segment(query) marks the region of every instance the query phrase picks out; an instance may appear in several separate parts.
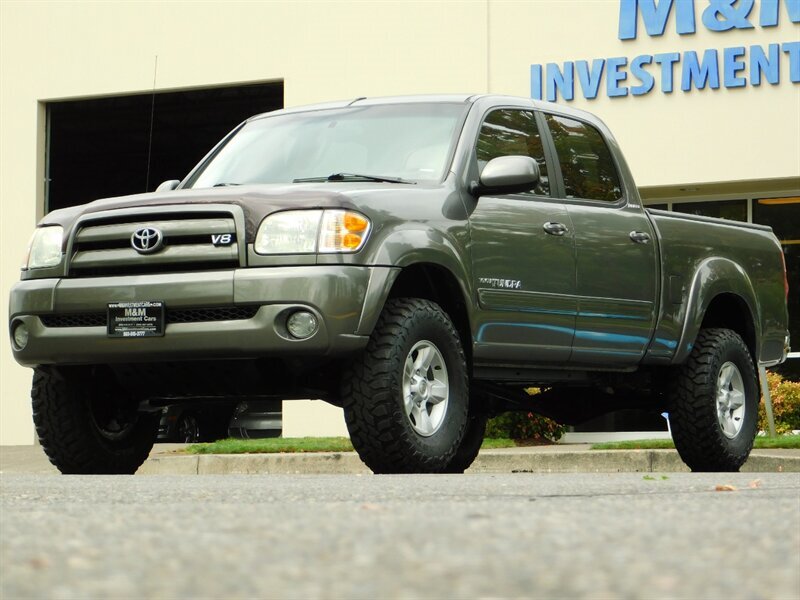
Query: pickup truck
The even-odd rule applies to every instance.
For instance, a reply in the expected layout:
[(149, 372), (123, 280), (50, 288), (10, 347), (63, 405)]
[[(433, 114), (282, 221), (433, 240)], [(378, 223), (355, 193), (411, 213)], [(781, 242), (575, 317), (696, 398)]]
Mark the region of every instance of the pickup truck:
[[(342, 407), (354, 447), (373, 472), (463, 472), (478, 454), (488, 415), (515, 408), (545, 414), (569, 423), (628, 405), (669, 412), (673, 438), (683, 460), (693, 470), (737, 471), (749, 455), (756, 432), (759, 395), (757, 367), (781, 364), (789, 349), (786, 272), (780, 245), (768, 227), (645, 209), (623, 155), (608, 128), (595, 116), (569, 107), (516, 97), (448, 95), (356, 100), (276, 111), (253, 117), (232, 131), (181, 181), (166, 181), (153, 193), (100, 200), (46, 214), (34, 233), (20, 281), (11, 289), (9, 329), (15, 360), (33, 369), (32, 413), (40, 441), (51, 461), (64, 473), (134, 473), (152, 448), (160, 412), (173, 403), (318, 398)], [(544, 391), (533, 397), (523, 392), (532, 385)]]

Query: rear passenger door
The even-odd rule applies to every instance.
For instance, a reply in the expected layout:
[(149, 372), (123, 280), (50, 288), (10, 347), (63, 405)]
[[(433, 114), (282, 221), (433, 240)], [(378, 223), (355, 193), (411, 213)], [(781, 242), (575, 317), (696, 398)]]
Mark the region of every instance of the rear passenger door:
[(574, 229), (577, 265), (576, 294), (578, 309), (575, 335), (570, 363), (593, 365), (629, 365), (638, 363), (644, 355), (653, 330), (658, 271), (655, 234), (650, 222), (637, 202), (629, 203), (619, 167), (604, 137), (596, 127), (589, 123), (555, 114), (544, 114), (559, 163), (558, 189)]
[(571, 348), (575, 318), (575, 269), (573, 239), (566, 209), (560, 201), (552, 196), (550, 176), (553, 166), (546, 159), (539, 117), (531, 109), (509, 108), (492, 109), (483, 117), (472, 158), (477, 164), (478, 174), (492, 158), (511, 155), (526, 155), (537, 161), (541, 175), (538, 185), (527, 193), (488, 195), (480, 196), (469, 219), (474, 286), (481, 310), (476, 314), (474, 355), (477, 360), (535, 363), (567, 362)]

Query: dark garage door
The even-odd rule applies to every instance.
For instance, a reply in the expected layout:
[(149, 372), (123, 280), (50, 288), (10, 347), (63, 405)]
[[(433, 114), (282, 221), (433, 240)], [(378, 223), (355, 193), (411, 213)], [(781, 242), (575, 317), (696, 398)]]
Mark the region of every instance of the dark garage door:
[(152, 191), (165, 179), (182, 179), (196, 163), (228, 132), (251, 115), (283, 108), (283, 82), (267, 83), (160, 93), (120, 96), (47, 103), (48, 126), (46, 207), (47, 211), (88, 202), (100, 198)]

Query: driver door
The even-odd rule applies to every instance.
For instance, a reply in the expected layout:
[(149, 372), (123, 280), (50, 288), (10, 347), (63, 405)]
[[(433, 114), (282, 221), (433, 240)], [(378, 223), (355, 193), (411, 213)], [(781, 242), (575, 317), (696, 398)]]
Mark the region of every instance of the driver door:
[(548, 173), (553, 173), (544, 152), (538, 119), (534, 111), (516, 108), (501, 108), (490, 111), (484, 118), (476, 144), (474, 157), (480, 172), (489, 160), (500, 156), (525, 155), (534, 158), (539, 165), (541, 177), (535, 188), (525, 193), (481, 196), (469, 219), (472, 248), (472, 269), (479, 308), (476, 325), (474, 354), (476, 359), (525, 363), (565, 363), (569, 358), (574, 334), (577, 306), (575, 296), (575, 253), (573, 233), (568, 213), (563, 203), (552, 196)]

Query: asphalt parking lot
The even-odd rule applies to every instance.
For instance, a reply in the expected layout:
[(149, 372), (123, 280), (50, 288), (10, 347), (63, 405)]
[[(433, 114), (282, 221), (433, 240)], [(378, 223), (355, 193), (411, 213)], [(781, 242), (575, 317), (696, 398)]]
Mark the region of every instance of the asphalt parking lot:
[(688, 474), (674, 451), (592, 451), (581, 444), (484, 451), (466, 476), (372, 476), (353, 453), (197, 457), (182, 455), (183, 445), (159, 444), (136, 477), (60, 477), (38, 447), (3, 447), (0, 451), (0, 598), (220, 598), (476, 598), (581, 597), (800, 598), (800, 451), (756, 451), (745, 468), (772, 472), (729, 474)]
[(0, 597), (5, 598), (756, 598), (800, 598), (800, 476), (794, 473), (672, 474), (480, 474), (433, 476), (311, 475), (143, 476), (71, 477), (0, 474)]

